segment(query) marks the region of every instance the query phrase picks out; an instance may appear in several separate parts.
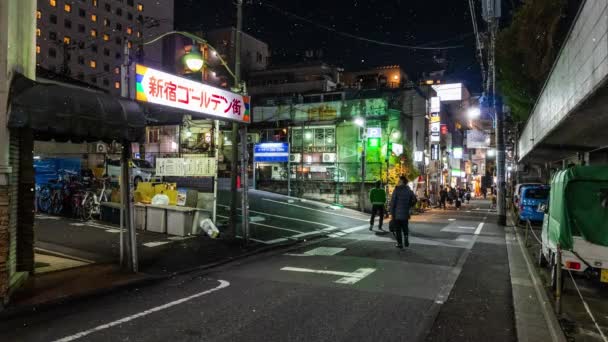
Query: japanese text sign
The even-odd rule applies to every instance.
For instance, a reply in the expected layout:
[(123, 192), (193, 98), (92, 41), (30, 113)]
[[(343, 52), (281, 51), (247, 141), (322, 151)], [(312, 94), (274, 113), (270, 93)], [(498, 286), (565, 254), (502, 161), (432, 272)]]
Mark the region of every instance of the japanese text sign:
[(250, 123), (250, 98), (245, 96), (197, 82), (153, 69), (137, 64), (136, 69), (136, 97), (138, 101), (158, 104), (205, 114), (215, 118), (246, 123)]
[(269, 162), (280, 163), (289, 161), (289, 143), (262, 143), (254, 145), (254, 162)]

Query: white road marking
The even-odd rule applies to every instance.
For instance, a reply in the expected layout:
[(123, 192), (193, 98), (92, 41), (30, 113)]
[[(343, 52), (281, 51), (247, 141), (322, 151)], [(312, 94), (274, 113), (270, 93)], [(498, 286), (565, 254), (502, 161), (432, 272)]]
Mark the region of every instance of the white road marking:
[(377, 270), (373, 268), (360, 268), (353, 272), (347, 272), (324, 270), (317, 270), (304, 268), (290, 267), (284, 267), (280, 269), (283, 271), (289, 271), (311, 273), (322, 274), (335, 275), (343, 277), (335, 281), (336, 283), (352, 285), (363, 279)]
[[(281, 230), (298, 233), (303, 233), (300, 231), (298, 231), (280, 227), (264, 224), (254, 222), (250, 222), (251, 225), (257, 225), (274, 229)], [(220, 215), (219, 214), (216, 216), (224, 218), (228, 218), (228, 216)], [(314, 231), (314, 233), (320, 232), (318, 231)], [(299, 235), (294, 236), (297, 237), (299, 237)], [(334, 229), (336, 228), (331, 228)], [(273, 241), (275, 240), (270, 240)]]
[(261, 222), (265, 220), (265, 218), (261, 216), (251, 216), (250, 218), (250, 222)]
[(357, 220), (362, 221), (368, 221), (368, 218), (364, 219), (356, 217), (354, 217), (351, 215), (339, 214), (334, 212), (330, 212), (318, 209), (308, 207), (289, 203), (273, 200), (264, 198), (261, 200), (277, 203), (296, 207), (309, 210), (320, 212), (334, 216), (339, 216)]
[[(306, 220), (295, 218), (278, 215), (262, 212), (251, 210), (248, 211), (251, 213), (255, 213), (267, 216), (275, 217), (285, 219), (296, 221), (303, 222), (311, 224), (315, 224), (327, 227), (328, 228), (333, 228), (337, 229), (336, 227), (324, 223), (311, 221), (310, 220)], [(226, 208), (230, 207), (226, 205), (222, 205), (218, 204), (218, 206)], [(241, 210), (240, 208), (237, 210)]]
[[(110, 233), (119, 233), (122, 231), (119, 229), (108, 229), (106, 230), (105, 231), (105, 232)], [(125, 231), (124, 229), (123, 231)]]
[(481, 222), (477, 227), (474, 233), (475, 235), (479, 235), (483, 227), (484, 223), (485, 222)]
[(173, 237), (169, 237), (166, 239), (173, 241), (181, 241), (194, 238), (196, 236), (171, 236)]
[(151, 242), (145, 243), (142, 245), (151, 248), (163, 245), (170, 243), (170, 241), (154, 241), (156, 242)]
[(329, 247), (318, 247), (311, 250), (304, 252), (304, 254), (312, 256), (331, 256), (339, 253), (347, 249), (345, 248)]
[(455, 221), (457, 220), (453, 218), (449, 218), (451, 219), (448, 219), (448, 221)]
[(227, 281), (223, 280), (218, 280), (220, 284), (216, 287), (190, 296), (155, 307), (127, 317), (108, 323), (96, 327), (88, 330), (82, 331), (70, 336), (68, 336), (54, 341), (57, 342), (67, 342), (76, 340), (96, 332), (110, 328), (114, 326), (120, 325), (128, 322), (148, 315), (192, 300), (197, 298), (217, 291), (227, 287), (231, 284)]
[(476, 227), (462, 226), (458, 226), (458, 228), (463, 229), (476, 229)]
[(34, 217), (37, 219), (41, 219), (54, 220), (58, 220), (61, 218), (59, 217), (53, 216), (41, 214), (39, 214)]
[(284, 238), (275, 239), (271, 240), (262, 240), (250, 238), (250, 240), (256, 242), (264, 244), (273, 244), (288, 241), (288, 239)]

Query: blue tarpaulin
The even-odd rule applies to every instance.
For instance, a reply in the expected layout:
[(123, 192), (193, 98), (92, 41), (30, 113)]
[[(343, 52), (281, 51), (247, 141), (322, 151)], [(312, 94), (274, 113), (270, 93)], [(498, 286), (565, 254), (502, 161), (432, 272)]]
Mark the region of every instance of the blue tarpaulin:
[(80, 173), (81, 167), (81, 158), (45, 158), (43, 159), (34, 159), (35, 179), (36, 185), (43, 185), (49, 183), (49, 181), (58, 179), (58, 170), (66, 170)]

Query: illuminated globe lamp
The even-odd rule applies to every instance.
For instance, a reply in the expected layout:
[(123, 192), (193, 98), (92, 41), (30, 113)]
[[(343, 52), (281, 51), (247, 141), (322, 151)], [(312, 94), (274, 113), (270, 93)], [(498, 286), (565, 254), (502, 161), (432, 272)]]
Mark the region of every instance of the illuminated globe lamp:
[(204, 64), (204, 62), (203, 58), (201, 54), (195, 50), (194, 45), (193, 45), (192, 49), (183, 57), (183, 61), (187, 68), (192, 72), (197, 72), (201, 70)]

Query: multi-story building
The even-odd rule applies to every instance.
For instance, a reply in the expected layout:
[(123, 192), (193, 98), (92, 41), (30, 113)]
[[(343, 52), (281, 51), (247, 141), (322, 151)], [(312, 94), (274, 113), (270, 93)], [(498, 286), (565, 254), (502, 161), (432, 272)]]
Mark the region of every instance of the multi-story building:
[(249, 93), (255, 96), (282, 95), (286, 95), (290, 96), (295, 94), (318, 93), (336, 91), (340, 82), (340, 76), (342, 69), (332, 66), (322, 62), (306, 62), (304, 63), (273, 67), (266, 70), (252, 72), (249, 74), (248, 87)]
[(362, 70), (345, 72), (343, 76), (343, 82), (346, 87), (357, 88), (398, 88), (403, 87), (408, 84), (409, 80), (408, 76), (399, 65), (391, 65), (387, 66), (383, 66)]
[(142, 45), (148, 40), (173, 29), (173, 0), (154, 1), (148, 0), (38, 0), (37, 19), (37, 43), (36, 47), (38, 67), (82, 81), (115, 94), (120, 94), (120, 66), (124, 61), (124, 49), (127, 44), (135, 60), (156, 68), (163, 66), (164, 55), (162, 42), (148, 45)]

